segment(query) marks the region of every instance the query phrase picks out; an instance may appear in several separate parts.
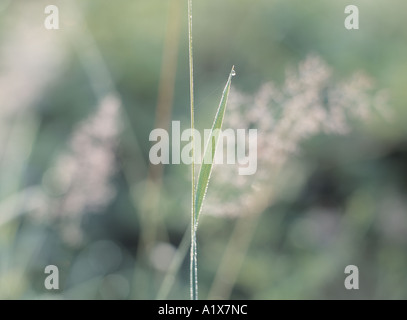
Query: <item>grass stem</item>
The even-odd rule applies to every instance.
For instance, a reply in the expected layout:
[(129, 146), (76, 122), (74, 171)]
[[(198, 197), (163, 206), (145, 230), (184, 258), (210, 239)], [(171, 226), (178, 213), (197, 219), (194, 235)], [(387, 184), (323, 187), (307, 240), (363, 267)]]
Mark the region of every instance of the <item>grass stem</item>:
[(191, 215), (191, 241), (190, 264), (190, 288), (191, 300), (198, 300), (198, 290), (197, 267), (197, 254), (196, 243), (195, 202), (195, 167), (194, 144), (194, 90), (193, 67), (193, 46), (192, 23), (192, 0), (188, 0), (188, 33), (189, 61), (190, 83), (190, 105), (191, 127), (191, 134), (192, 150), (191, 154), (192, 158), (191, 173), (192, 177), (191, 182), (192, 206)]

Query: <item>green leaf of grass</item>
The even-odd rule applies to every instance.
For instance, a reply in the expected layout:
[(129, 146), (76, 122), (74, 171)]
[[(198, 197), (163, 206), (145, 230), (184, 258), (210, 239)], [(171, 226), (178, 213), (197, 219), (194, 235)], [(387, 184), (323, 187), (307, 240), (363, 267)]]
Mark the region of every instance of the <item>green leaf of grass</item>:
[(196, 187), (195, 200), (195, 214), (194, 218), (195, 222), (195, 228), (197, 228), (199, 216), (202, 210), (202, 206), (207, 190), (213, 166), (214, 158), (219, 136), (218, 135), (222, 127), (225, 112), (231, 84), (231, 79), (236, 74), (233, 66), (223, 92), (222, 96), (211, 130), (210, 135), (207, 141), (198, 178)]

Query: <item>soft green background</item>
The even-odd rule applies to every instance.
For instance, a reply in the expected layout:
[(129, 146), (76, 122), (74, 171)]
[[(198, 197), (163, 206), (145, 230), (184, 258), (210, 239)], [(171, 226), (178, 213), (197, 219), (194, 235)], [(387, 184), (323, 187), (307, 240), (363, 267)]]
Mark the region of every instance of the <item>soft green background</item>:
[[(310, 54), (318, 54), (331, 66), (337, 79), (345, 79), (358, 70), (363, 70), (374, 79), (376, 87), (389, 89), (392, 122), (378, 120), (367, 126), (356, 126), (350, 134), (342, 137), (320, 136), (304, 142), (301, 155), (286, 164), (287, 176), (282, 178), (280, 194), (258, 219), (248, 250), (231, 292), (222, 299), (407, 299), (407, 235), (392, 238), (392, 232), (384, 232), (379, 218), (395, 209), (406, 221), (407, 211), (407, 107), (407, 26), (405, 16), (407, 2), (400, 0), (317, 1), (289, 0), (194, 0), (194, 36), (196, 103), (196, 124), (199, 129), (209, 127), (231, 66), (235, 64), (238, 76), (232, 80), (236, 89), (251, 94), (267, 81), (283, 84), (286, 67), (295, 66)], [(189, 120), (189, 89), (186, 1), (166, 0), (80, 0), (75, 14), (61, 1), (52, 1), (60, 10), (60, 31), (42, 29), (47, 1), (0, 1), (0, 50), (8, 50), (15, 30), (25, 25), (42, 28), (30, 42), (53, 33), (54, 39), (47, 45), (58, 47), (64, 55), (63, 63), (54, 70), (56, 76), (14, 122), (9, 122), (5, 132), (12, 132), (13, 125), (21, 127), (18, 136), (2, 133), (1, 150), (26, 157), (26, 161), (0, 161), (0, 215), (4, 215), (10, 199), (30, 186), (45, 188), (43, 176), (59, 153), (65, 148), (76, 125), (94, 110), (98, 100), (88, 74), (93, 72), (101, 91), (111, 88), (101, 67), (107, 69), (125, 109), (123, 127), (116, 156), (118, 167), (112, 181), (118, 193), (109, 205), (97, 213), (83, 212), (80, 223), (83, 240), (74, 245), (66, 242), (61, 234), (61, 221), (41, 219), (23, 210), (25, 199), (19, 198), (12, 218), (0, 226), (0, 298), (156, 299), (166, 271), (157, 270), (151, 262), (150, 253), (158, 243), (166, 243), (166, 253), (177, 247), (189, 225), (189, 167), (182, 165), (165, 167), (157, 218), (142, 219), (142, 199), (151, 195), (142, 195), (148, 167), (149, 133), (154, 127), (158, 93), (163, 61), (165, 40), (178, 49), (172, 115), (172, 120), (181, 120), (185, 128)], [(240, 219), (206, 216), (202, 219), (198, 234), (200, 299), (207, 298), (234, 227)], [(331, 203), (344, 230), (334, 242), (324, 242), (314, 231), (311, 213), (326, 202)], [(184, 260), (168, 297), (174, 299), (189, 299), (189, 264)], [(44, 267), (50, 263), (60, 268), (60, 289), (55, 292), (44, 289)], [(358, 6), (360, 13), (360, 30), (347, 31), (344, 27), (344, 8), (351, 2)], [(360, 290), (349, 291), (344, 288), (344, 268), (351, 264), (358, 265), (360, 273)], [(149, 229), (158, 231), (149, 247), (143, 244), (143, 232), (148, 233)], [(0, 76), (14, 67), (0, 60)], [(293, 172), (300, 172), (301, 179), (292, 179)], [(174, 32), (166, 33), (169, 24), (175, 26)], [(25, 59), (38, 59), (35, 55), (24, 54)], [(0, 91), (8, 89), (6, 81), (1, 83)], [(103, 58), (100, 63), (95, 60), (94, 52)], [(169, 263), (163, 258), (163, 269)]]

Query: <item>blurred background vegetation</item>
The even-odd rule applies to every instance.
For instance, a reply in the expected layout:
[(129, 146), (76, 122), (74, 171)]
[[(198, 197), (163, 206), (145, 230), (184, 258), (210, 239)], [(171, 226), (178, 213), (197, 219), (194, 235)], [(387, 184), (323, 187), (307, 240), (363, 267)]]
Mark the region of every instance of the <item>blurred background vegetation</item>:
[[(46, 30), (44, 8), (50, 1), (0, 0), (0, 299), (122, 299), (189, 298), (189, 262), (181, 259), (177, 269), (170, 271), (184, 234), (189, 229), (190, 171), (186, 165), (151, 167), (148, 160), (150, 131), (156, 127), (168, 128), (171, 120), (180, 120), (184, 128), (189, 126), (188, 58), (186, 0), (116, 0), (52, 1), (60, 10), (60, 30)], [(355, 1), (360, 10), (360, 30), (347, 31), (344, 27), (344, 8), (350, 1), (252, 0), (195, 0), (194, 5), (194, 38), (196, 101), (196, 124), (199, 129), (209, 128), (231, 66), (236, 65), (235, 90), (253, 96), (266, 81), (284, 86), (287, 68), (295, 68), (310, 55), (318, 55), (329, 65), (336, 81), (344, 81), (360, 70), (373, 79), (375, 88), (388, 90), (387, 117), (377, 115), (368, 121), (351, 122), (349, 132), (341, 135), (319, 133), (302, 141), (298, 152), (289, 157), (271, 182), (272, 195), (265, 194), (264, 206), (255, 214), (237, 212), (234, 217), (211, 214), (205, 210), (198, 234), (200, 298), (249, 299), (407, 299), (407, 293), (407, 125), (407, 54), (406, 2), (401, 0)], [(360, 289), (348, 291), (344, 288), (345, 267), (352, 264), (360, 268)], [(57, 265), (60, 273), (60, 289), (53, 291), (45, 290), (46, 265)]]

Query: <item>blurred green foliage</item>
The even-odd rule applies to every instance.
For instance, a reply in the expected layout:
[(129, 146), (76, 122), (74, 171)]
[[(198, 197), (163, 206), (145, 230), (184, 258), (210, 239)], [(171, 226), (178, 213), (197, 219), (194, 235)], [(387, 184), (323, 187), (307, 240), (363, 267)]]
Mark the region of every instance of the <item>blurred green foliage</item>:
[[(156, 299), (174, 253), (189, 225), (189, 168), (184, 165), (166, 166), (157, 188), (149, 184), (148, 168), (149, 134), (154, 127), (166, 41), (178, 48), (173, 102), (170, 120), (180, 120), (187, 128), (189, 115), (186, 1), (166, 0), (111, 1), (101, 0), (78, 1), (73, 8), (61, 1), (53, 1), (60, 9), (60, 30), (46, 30), (43, 26), (45, 1), (2, 1), (0, 5), (0, 54), (16, 58), (0, 60), (0, 109), (13, 108), (0, 116), (0, 299), (60, 298), (89, 299)], [(364, 71), (375, 80), (376, 86), (389, 90), (391, 121), (379, 118), (367, 124), (356, 123), (346, 136), (320, 135), (303, 142), (300, 153), (286, 163), (273, 187), (275, 194), (261, 215), (232, 218), (203, 216), (198, 237), (200, 297), (245, 299), (407, 299), (407, 140), (407, 90), (407, 29), (405, 17), (407, 3), (401, 0), (357, 1), (360, 13), (360, 30), (350, 32), (344, 28), (344, 8), (350, 1), (252, 0), (195, 0), (194, 5), (194, 39), (196, 90), (196, 124), (199, 129), (209, 128), (223, 88), (224, 80), (232, 65), (236, 66), (235, 88), (251, 95), (266, 81), (284, 82), (286, 69), (297, 65), (310, 54), (318, 54), (331, 66), (337, 79), (345, 79), (358, 70)], [(61, 154), (67, 149), (76, 129), (94, 113), (104, 95), (113, 93), (121, 100), (122, 127), (114, 154), (116, 169), (110, 178), (116, 196), (99, 208), (86, 208), (74, 217), (62, 215), (62, 205), (53, 206), (45, 215), (38, 214), (44, 199), (36, 195), (45, 193), (49, 202), (63, 203), (64, 196), (45, 178)], [(233, 284), (213, 283), (236, 226), (252, 231)], [(167, 297), (174, 299), (187, 299), (189, 295), (189, 264), (184, 260)], [(60, 269), (60, 289), (52, 292), (44, 288), (44, 268), (52, 263)], [(345, 266), (358, 265), (360, 273), (360, 290), (349, 291), (344, 288)], [(178, 35), (166, 32), (174, 17), (179, 20)], [(36, 63), (46, 54), (50, 54), (50, 64)], [(54, 75), (37, 88), (48, 71)], [(17, 110), (18, 102), (26, 96), (28, 101)], [(233, 271), (232, 260), (222, 262)], [(145, 207), (146, 199), (154, 203), (153, 208)], [(30, 84), (21, 86), (20, 77)]]

